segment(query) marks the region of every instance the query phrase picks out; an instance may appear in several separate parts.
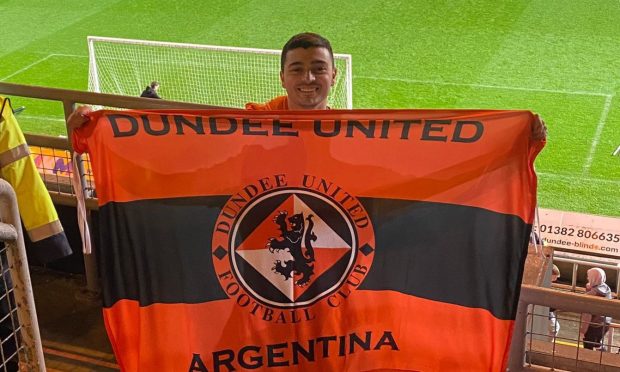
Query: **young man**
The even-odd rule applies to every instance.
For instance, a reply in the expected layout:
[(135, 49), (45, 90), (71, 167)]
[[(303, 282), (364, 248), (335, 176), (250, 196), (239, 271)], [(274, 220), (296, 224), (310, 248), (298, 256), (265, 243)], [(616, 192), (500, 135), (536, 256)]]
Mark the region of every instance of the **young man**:
[(281, 61), (280, 80), (283, 87), (287, 92), (287, 96), (279, 96), (264, 104), (256, 103), (246, 103), (246, 109), (253, 110), (316, 110), (329, 109), (327, 99), (330, 91), (335, 82), (337, 71), (335, 67), (332, 47), (328, 40), (315, 33), (301, 33), (294, 36), (284, 45), (281, 55)]
[(148, 85), (142, 93), (141, 93), (140, 97), (151, 98), (157, 99), (161, 99), (157, 92), (160, 86), (160, 84), (156, 81), (152, 81), (149, 86)]
[[(294, 36), (284, 45), (281, 56), (280, 82), (287, 92), (287, 96), (279, 96), (266, 103), (246, 103), (246, 110), (291, 110), (328, 109), (327, 98), (331, 89), (334, 84), (337, 71), (334, 64), (333, 52), (330, 42), (320, 35), (313, 33), (301, 33)], [(77, 128), (89, 121), (88, 115), (93, 109), (89, 106), (85, 105), (77, 108), (68, 118), (68, 122), (70, 130)]]

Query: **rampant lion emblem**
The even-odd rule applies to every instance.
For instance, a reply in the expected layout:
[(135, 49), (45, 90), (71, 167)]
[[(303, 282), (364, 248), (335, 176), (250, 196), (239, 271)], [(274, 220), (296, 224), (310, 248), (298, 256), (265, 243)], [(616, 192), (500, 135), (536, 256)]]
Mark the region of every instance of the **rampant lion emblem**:
[[(275, 260), (272, 270), (284, 276), (285, 280), (301, 275), (301, 277), (294, 283), (299, 286), (304, 286), (308, 284), (314, 272), (314, 250), (312, 246), (312, 242), (317, 240), (317, 236), (313, 232), (314, 223), (312, 220), (313, 214), (307, 215), (308, 226), (306, 230), (303, 213), (295, 214), (288, 219), (291, 229), (288, 228), (286, 211), (280, 211), (273, 221), (279, 226), (281, 239), (273, 238), (269, 238), (266, 246), (271, 253), (277, 252), (283, 250), (287, 250), (294, 259), (285, 261)], [(302, 238), (304, 245), (306, 247), (302, 247)]]

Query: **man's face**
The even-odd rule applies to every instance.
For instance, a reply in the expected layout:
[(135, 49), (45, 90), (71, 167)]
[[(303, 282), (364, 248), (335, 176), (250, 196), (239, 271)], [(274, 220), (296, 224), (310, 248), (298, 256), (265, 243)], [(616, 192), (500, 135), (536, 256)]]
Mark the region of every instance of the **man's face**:
[(287, 52), (284, 67), (280, 74), (282, 86), (286, 89), (288, 96), (288, 101), (289, 109), (327, 109), (327, 99), (329, 92), (335, 81), (336, 71), (329, 52), (326, 48), (318, 47), (312, 47), (307, 49), (301, 48), (293, 49)]

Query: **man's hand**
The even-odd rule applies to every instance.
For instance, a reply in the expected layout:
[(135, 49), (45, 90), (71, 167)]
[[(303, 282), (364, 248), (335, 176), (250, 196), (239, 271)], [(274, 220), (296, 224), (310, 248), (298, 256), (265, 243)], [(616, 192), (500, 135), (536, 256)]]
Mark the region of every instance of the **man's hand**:
[(69, 116), (67, 120), (69, 132), (71, 132), (75, 129), (79, 128), (90, 120), (88, 116), (92, 111), (92, 106), (84, 105), (79, 107)]
[(545, 121), (541, 119), (539, 115), (535, 114), (534, 117), (535, 118), (534, 122), (532, 126), (532, 138), (536, 140), (546, 140), (547, 134), (547, 128), (544, 122)]

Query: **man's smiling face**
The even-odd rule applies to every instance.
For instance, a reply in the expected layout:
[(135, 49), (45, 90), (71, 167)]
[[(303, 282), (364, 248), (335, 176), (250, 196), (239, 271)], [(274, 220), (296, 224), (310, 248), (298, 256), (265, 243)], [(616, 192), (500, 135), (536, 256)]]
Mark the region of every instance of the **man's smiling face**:
[(287, 52), (284, 66), (280, 74), (282, 86), (286, 89), (288, 96), (288, 101), (289, 109), (293, 110), (318, 109), (327, 109), (327, 98), (331, 88), (335, 82), (336, 70), (333, 64), (332, 58), (328, 50), (322, 47), (312, 47), (308, 48), (299, 48), (293, 49)]

